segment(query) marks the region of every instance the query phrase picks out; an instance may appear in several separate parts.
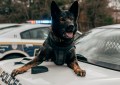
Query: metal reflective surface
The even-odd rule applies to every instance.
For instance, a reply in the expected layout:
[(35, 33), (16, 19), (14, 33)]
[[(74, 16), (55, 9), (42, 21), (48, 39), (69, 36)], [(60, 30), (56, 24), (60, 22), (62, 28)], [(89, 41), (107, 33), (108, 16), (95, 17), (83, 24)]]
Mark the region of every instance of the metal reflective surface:
[(105, 27), (101, 28), (94, 29), (85, 34), (84, 35), (84, 36), (77, 41), (76, 49), (76, 53), (79, 54), (80, 54), (87, 58), (88, 62), (93, 63), (91, 64), (95, 64), (108, 68), (120, 71), (120, 29), (118, 28), (103, 28)]

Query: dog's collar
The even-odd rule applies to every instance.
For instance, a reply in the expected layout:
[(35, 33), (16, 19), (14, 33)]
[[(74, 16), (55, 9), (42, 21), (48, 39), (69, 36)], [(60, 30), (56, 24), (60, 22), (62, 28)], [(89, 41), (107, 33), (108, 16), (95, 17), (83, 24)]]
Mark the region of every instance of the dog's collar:
[(52, 39), (53, 39), (58, 42), (64, 42), (64, 40), (56, 36), (52, 30), (51, 32), (52, 36), (50, 35)]
[[(69, 50), (71, 48), (75, 46), (74, 43), (74, 41), (72, 40), (66, 41), (59, 38), (52, 33), (54, 32), (50, 32), (49, 36), (48, 41), (51, 47), (56, 48), (57, 50), (57, 48), (61, 49), (65, 49)], [(53, 45), (53, 43), (54, 43), (54, 44)]]

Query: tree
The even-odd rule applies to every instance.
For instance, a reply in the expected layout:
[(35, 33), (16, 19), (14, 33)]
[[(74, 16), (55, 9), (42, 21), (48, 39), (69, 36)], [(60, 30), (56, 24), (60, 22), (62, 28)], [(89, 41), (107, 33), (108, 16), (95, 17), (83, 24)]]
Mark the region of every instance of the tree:
[[(33, 19), (33, 20), (37, 19), (35, 20), (44, 19), (51, 19), (50, 6), (52, 0), (13, 0), (15, 1), (11, 0), (0, 0), (0, 22), (4, 23), (8, 22), (6, 23), (21, 23), (26, 21), (29, 20)], [(71, 3), (71, 0), (55, 0), (56, 3), (61, 7), (62, 7), (67, 4)], [(9, 13), (9, 9), (10, 7), (10, 11)]]
[(119, 3), (120, 5), (120, 0), (110, 0), (111, 4), (110, 4), (113, 9), (113, 15), (115, 23), (120, 23), (119, 17), (120, 15), (120, 7)]
[(113, 20), (111, 14), (111, 10), (108, 6), (109, 1), (107, 0), (82, 0), (84, 1), (80, 4), (83, 6), (84, 3), (84, 7), (82, 7), (82, 11), (83, 9), (84, 13), (86, 16), (87, 17), (85, 21), (88, 23), (89, 23), (89, 25), (93, 28), (97, 26), (105, 25), (110, 24), (114, 23), (113, 22)]

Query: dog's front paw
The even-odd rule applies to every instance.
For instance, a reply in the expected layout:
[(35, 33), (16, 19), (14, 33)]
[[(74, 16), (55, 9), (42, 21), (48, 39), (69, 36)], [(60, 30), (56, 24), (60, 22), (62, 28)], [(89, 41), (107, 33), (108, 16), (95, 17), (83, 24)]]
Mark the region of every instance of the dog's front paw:
[(24, 70), (20, 69), (14, 69), (11, 74), (12, 77), (16, 77), (15, 76), (24, 72), (26, 72)]
[(75, 72), (78, 76), (85, 77), (86, 75), (86, 71), (84, 70), (79, 70), (79, 69)]

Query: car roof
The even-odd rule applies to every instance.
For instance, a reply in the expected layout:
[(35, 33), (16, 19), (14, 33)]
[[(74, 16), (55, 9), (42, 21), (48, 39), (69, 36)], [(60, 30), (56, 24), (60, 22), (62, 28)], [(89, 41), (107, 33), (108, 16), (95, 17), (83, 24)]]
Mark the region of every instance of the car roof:
[(27, 29), (28, 30), (32, 28), (45, 27), (50, 27), (52, 25), (46, 24), (20, 24), (20, 27), (17, 27), (18, 29), (15, 28), (15, 30), (22, 30)]
[(22, 28), (22, 26), (24, 26), (28, 27), (29, 25), (30, 28), (34, 27), (38, 27), (39, 26), (43, 27), (46, 26), (44, 27), (49, 26), (51, 25), (47, 24), (29, 24), (23, 23), (25, 24), (0, 24), (0, 30), (3, 29), (3, 31), (6, 27), (6, 29), (9, 28), (7, 29), (11, 28), (16, 27), (14, 28), (18, 27)]
[(7, 27), (9, 27), (14, 26), (19, 24), (11, 23), (13, 24), (9, 23), (10, 24), (6, 23), (8, 24), (0, 24), (0, 29)]
[[(38, 27), (50, 27), (50, 25), (49, 24), (6, 24), (6, 25), (3, 25), (4, 27), (3, 28), (0, 28), (0, 34), (8, 33), (14, 30), (14, 31), (17, 31), (18, 30), (18, 32), (23, 30), (28, 30), (33, 28), (38, 28)], [(6, 26), (6, 27), (5, 27)]]

